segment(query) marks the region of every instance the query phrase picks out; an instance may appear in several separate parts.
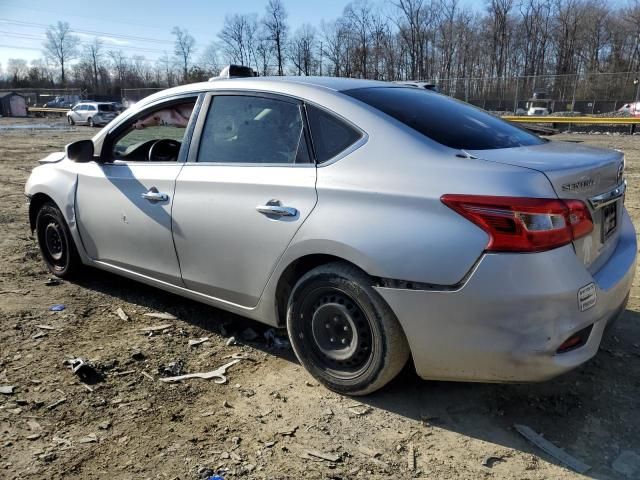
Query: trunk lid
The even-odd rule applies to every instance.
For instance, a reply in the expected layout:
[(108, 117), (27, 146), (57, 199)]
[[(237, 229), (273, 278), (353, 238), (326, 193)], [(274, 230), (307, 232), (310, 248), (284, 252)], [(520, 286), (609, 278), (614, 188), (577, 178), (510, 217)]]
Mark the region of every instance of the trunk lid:
[(595, 272), (607, 260), (617, 244), (624, 197), (623, 174), (624, 154), (618, 151), (594, 147), (572, 142), (549, 141), (543, 144), (514, 148), (468, 151), (475, 157), (491, 161), (534, 169), (546, 175), (560, 199), (578, 199), (584, 201), (590, 211), (594, 227), (592, 233), (573, 242), (576, 253), (591, 272)]

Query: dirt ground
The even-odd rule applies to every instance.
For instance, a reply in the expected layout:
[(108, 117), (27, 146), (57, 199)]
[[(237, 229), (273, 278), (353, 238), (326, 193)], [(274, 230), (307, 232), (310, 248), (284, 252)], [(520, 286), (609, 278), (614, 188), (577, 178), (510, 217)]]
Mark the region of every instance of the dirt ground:
[[(13, 394), (0, 394), (0, 479), (73, 479), (198, 479), (220, 470), (225, 478), (270, 479), (476, 479), (480, 478), (559, 479), (580, 477), (528, 442), (514, 428), (514, 424), (524, 424), (592, 467), (585, 476), (598, 479), (640, 478), (640, 291), (635, 283), (629, 306), (594, 360), (568, 375), (543, 384), (523, 385), (471, 384), (421, 381), (410, 365), (387, 389), (365, 398), (347, 398), (325, 390), (300, 367), (290, 350), (271, 347), (264, 338), (265, 326), (101, 271), (90, 270), (82, 281), (51, 285), (28, 225), (23, 190), (27, 176), (40, 158), (74, 140), (90, 137), (96, 131), (84, 126), (69, 129), (5, 129), (10, 125), (61, 124), (59, 120), (0, 120), (0, 281), (0, 386), (15, 385)], [(563, 134), (561, 138), (625, 150), (629, 186), (626, 205), (640, 227), (640, 136)], [(159, 381), (159, 370), (173, 362), (182, 362), (184, 372), (208, 371), (230, 360), (226, 357), (239, 351), (250, 356), (228, 370), (229, 383), (220, 385), (203, 379), (170, 384)], [(93, 361), (105, 378), (87, 387), (63, 362), (76, 356)], [(259, 334), (255, 340), (228, 345), (231, 335), (239, 339), (247, 327)], [(168, 320), (143, 315), (154, 312), (169, 312), (177, 318)], [(149, 334), (142, 328), (170, 323), (166, 330)], [(210, 338), (198, 346), (188, 346), (189, 339)], [(62, 312), (48, 311), (53, 304), (65, 304)], [(118, 307), (127, 315), (126, 321), (117, 314)], [(330, 460), (312, 456), (320, 452)], [(415, 454), (415, 468), (408, 460)]]

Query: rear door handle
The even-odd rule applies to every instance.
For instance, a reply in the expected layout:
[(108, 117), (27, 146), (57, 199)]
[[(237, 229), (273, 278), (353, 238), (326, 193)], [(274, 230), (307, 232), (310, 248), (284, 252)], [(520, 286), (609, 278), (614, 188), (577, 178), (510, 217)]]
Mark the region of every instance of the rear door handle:
[(166, 201), (170, 198), (167, 194), (159, 192), (156, 187), (151, 187), (147, 192), (140, 195), (145, 199), (154, 202)]
[(280, 216), (295, 217), (298, 213), (297, 209), (292, 207), (282, 206), (280, 201), (276, 200), (271, 200), (265, 205), (258, 205), (255, 209), (259, 212), (266, 215)]

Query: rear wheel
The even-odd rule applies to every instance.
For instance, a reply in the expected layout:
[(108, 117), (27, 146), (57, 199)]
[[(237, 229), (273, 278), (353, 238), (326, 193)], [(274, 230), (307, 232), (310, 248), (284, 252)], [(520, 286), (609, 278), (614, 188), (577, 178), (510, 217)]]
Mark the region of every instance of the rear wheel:
[(92, 117), (88, 118), (88, 124), (90, 127), (94, 127), (95, 126), (94, 123), (93, 119), (91, 118)]
[(318, 267), (305, 274), (293, 288), (287, 308), (287, 325), (291, 342), (298, 359), (312, 375), (330, 389), (347, 395), (365, 395), (382, 387), (395, 377), (405, 365), (409, 355), (409, 348), (403, 332), (393, 312), (373, 288), (371, 278), (359, 269), (347, 263), (336, 262)]
[(64, 278), (69, 278), (78, 272), (82, 265), (74, 243), (69, 230), (62, 214), (55, 204), (51, 202), (46, 202), (40, 207), (36, 219), (36, 233), (40, 250), (46, 265), (50, 272), (59, 277)]

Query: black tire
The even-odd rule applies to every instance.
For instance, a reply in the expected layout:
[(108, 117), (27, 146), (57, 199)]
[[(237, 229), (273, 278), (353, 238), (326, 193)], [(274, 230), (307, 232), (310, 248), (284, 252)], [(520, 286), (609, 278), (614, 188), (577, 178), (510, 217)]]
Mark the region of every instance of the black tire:
[(90, 118), (92, 117), (88, 118), (88, 125), (93, 128), (95, 126), (92, 118)]
[(51, 273), (60, 278), (71, 278), (80, 271), (82, 264), (72, 237), (62, 214), (55, 204), (51, 202), (46, 202), (40, 208), (37, 214), (36, 221), (36, 234), (40, 250), (45, 264)]
[(67, 118), (69, 125), (75, 125), (75, 122), (71, 116), (67, 116)]
[(356, 267), (340, 261), (317, 267), (301, 277), (292, 290), (287, 307), (287, 326), (290, 340), (297, 358), (314, 377), (328, 388), (341, 394), (354, 395), (366, 395), (383, 387), (401, 371), (409, 357), (409, 347), (403, 331), (393, 311), (373, 288), (371, 277)]

